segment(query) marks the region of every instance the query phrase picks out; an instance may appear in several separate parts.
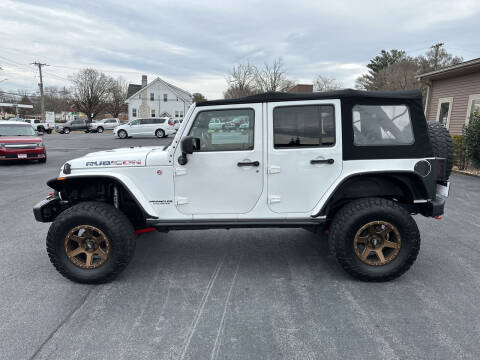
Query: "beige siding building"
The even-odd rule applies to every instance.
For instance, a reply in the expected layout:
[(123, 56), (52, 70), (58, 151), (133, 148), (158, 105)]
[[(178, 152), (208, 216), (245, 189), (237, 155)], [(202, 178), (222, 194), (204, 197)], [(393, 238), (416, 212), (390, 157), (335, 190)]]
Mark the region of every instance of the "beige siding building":
[(420, 75), (417, 78), (428, 85), (428, 89), (425, 108), (425, 114), (428, 121), (437, 121), (443, 123), (453, 135), (460, 135), (465, 124), (467, 124), (470, 118), (475, 111), (480, 112), (480, 58), (454, 65), (443, 69)]

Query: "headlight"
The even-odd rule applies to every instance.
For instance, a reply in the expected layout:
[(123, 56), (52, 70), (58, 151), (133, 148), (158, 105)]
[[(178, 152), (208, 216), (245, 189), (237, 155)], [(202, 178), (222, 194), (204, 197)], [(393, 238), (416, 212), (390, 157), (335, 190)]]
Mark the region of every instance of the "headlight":
[(45, 143), (41, 142), (36, 144), (38, 148), (39, 147), (44, 147), (44, 144)]
[(5, 149), (5, 144), (4, 143), (0, 143), (0, 148)]

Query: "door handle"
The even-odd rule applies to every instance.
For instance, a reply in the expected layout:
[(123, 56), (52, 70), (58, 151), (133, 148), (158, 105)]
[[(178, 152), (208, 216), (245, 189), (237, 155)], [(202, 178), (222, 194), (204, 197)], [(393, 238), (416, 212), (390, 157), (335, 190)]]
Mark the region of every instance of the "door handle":
[(238, 161), (237, 166), (241, 167), (246, 166), (254, 166), (258, 167), (260, 163), (258, 162), (260, 161), (254, 161), (252, 162), (239, 162)]
[(312, 164), (332, 164), (334, 163), (334, 159), (330, 158), (331, 159), (313, 159), (309, 162)]

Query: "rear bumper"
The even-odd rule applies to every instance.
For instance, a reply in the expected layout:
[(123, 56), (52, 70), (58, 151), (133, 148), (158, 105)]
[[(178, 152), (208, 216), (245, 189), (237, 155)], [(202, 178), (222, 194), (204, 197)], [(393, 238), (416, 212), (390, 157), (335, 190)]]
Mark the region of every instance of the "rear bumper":
[(426, 202), (427, 203), (419, 204), (417, 206), (417, 211), (424, 216), (429, 217), (436, 217), (440, 216), (444, 214), (445, 200), (439, 197), (438, 196), (435, 200)]

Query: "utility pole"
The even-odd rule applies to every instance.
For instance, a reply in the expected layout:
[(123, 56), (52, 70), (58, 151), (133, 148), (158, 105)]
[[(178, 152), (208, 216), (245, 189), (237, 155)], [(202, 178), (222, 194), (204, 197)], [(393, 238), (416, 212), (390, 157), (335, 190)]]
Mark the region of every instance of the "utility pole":
[(438, 64), (439, 62), (439, 56), (440, 48), (445, 44), (443, 43), (437, 43), (430, 47), (434, 50), (434, 70), (438, 70), (439, 66)]
[(38, 85), (39, 85), (41, 100), (41, 121), (44, 122), (45, 120), (45, 111), (44, 96), (43, 85), (42, 70), (42, 66), (48, 66), (47, 64), (34, 61), (36, 62), (30, 63), (33, 65), (37, 65), (39, 70), (39, 77), (40, 81)]

